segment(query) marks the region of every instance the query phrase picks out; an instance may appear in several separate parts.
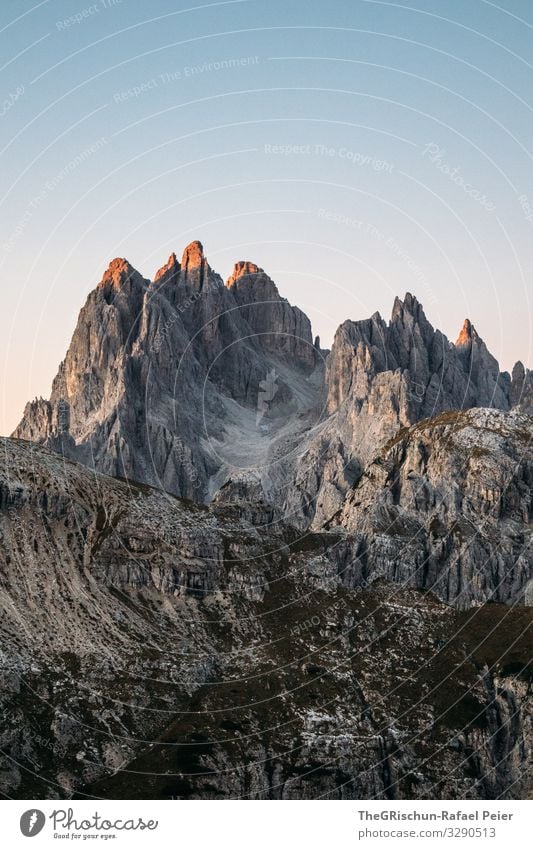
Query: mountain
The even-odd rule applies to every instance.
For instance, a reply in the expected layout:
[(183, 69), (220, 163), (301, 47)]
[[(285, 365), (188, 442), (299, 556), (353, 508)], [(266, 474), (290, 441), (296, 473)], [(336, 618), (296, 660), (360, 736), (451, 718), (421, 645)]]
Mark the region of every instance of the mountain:
[(242, 429), (241, 418), (256, 443), (261, 433), (255, 423), (259, 384), (274, 373), (278, 408), (298, 410), (302, 403), (297, 391), (306, 396), (308, 375), (315, 369), (317, 359), (308, 319), (279, 295), (273, 282), (259, 269), (240, 263), (226, 286), (210, 267), (198, 241), (186, 247), (180, 264), (173, 254), (150, 283), (122, 259), (113, 260), (82, 310), (67, 354), (55, 378), (50, 401), (38, 400), (28, 405), (14, 436), (40, 442), (105, 473), (132, 478), (199, 501), (208, 501), (213, 477), (231, 463), (235, 434)]
[(266, 272), (250, 261), (238, 262), (226, 283), (210, 267), (200, 242), (191, 243), (179, 261), (174, 253), (149, 281), (123, 259), (113, 260), (83, 308), (49, 399), (30, 402), (12, 439), (4, 439), (0, 484), (0, 567), (3, 656), (1, 786), (5, 795), (18, 797), (227, 798), (283, 799), (526, 798), (531, 792), (531, 675), (533, 607), (533, 373), (520, 364), (504, 373), (468, 318), (454, 344), (432, 326), (414, 295), (395, 300), (389, 322), (378, 315), (340, 325), (330, 352), (322, 349), (305, 314), (282, 297)]
[[(255, 505), (249, 520), (236, 505), (215, 503), (208, 507), (173, 497), (154, 488), (101, 475), (32, 443), (3, 439), (0, 478), (0, 549), (2, 656), (0, 786), (4, 795), (17, 798), (311, 799), (524, 798), (530, 789), (532, 607), (491, 603), (462, 612), (411, 586), (392, 585), (376, 574), (357, 575), (347, 553), (357, 541), (344, 527), (304, 536), (291, 524), (274, 522), (266, 505)], [(517, 434), (505, 433), (520, 448), (522, 419), (516, 419)]]
[(370, 458), (397, 430), (444, 411), (484, 407), (533, 411), (533, 376), (518, 363), (511, 378), (499, 366), (467, 319), (455, 345), (429, 323), (418, 300), (408, 293), (403, 301), (396, 298), (388, 325), (377, 313), (366, 321), (345, 321), (336, 333), (331, 352), (322, 351), (305, 314), (282, 298), (270, 277), (253, 262), (239, 261), (225, 284), (209, 265), (199, 241), (186, 247), (180, 264), (174, 253), (149, 282), (124, 259), (114, 259), (82, 309), (68, 352), (54, 381), (50, 400), (37, 399), (28, 405), (13, 437), (36, 441), (103, 473), (139, 481), (200, 503), (209, 503), (218, 491), (227, 500), (266, 500), (279, 517), (288, 517), (302, 527), (319, 527), (341, 508), (346, 491), (356, 482)]

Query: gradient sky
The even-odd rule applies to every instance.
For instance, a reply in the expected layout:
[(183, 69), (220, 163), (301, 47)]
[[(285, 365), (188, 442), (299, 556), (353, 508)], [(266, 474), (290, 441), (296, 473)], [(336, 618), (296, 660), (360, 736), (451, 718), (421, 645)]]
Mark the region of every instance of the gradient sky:
[(420, 298), (430, 320), (454, 341), (467, 315), (506, 370), (519, 358), (533, 367), (530, 291), (533, 266), (533, 63), (533, 6), (529, 0), (416, 0), (406, 3), (371, 0), (243, 0), (214, 3), (121, 0), (20, 2), (3, 1), (0, 7), (1, 71), (0, 263), (2, 272), (0, 433), (8, 434), (19, 421), (25, 402), (39, 394), (48, 397), (51, 381), (67, 348), (79, 310), (112, 257), (124, 256), (147, 277), (195, 237), (203, 242), (210, 264), (226, 278), (236, 260), (251, 259), (266, 269), (284, 295), (307, 311), (325, 347), (342, 320), (364, 318), (378, 310), (388, 319), (394, 296), (410, 290)]

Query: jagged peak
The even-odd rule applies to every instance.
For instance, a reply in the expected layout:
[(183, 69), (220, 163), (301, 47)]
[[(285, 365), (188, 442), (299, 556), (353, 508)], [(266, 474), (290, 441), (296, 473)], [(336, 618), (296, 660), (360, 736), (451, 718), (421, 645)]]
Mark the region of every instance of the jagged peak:
[[(338, 327), (334, 337), (333, 346), (335, 347), (346, 342), (354, 347), (362, 343), (364, 344), (371, 343), (374, 333), (374, 326), (383, 324), (380, 314), (376, 311), (371, 318), (357, 320), (347, 319)], [(380, 334), (382, 329), (379, 329)]]
[(207, 264), (202, 243), (198, 240), (195, 240), (188, 244), (183, 253), (181, 264), (182, 270), (186, 272), (193, 269), (200, 268), (203, 264)]
[(464, 321), (462, 328), (456, 342), (456, 347), (463, 347), (472, 344), (473, 341), (478, 341), (479, 337), (475, 328), (469, 319), (467, 317)]
[(523, 381), (526, 375), (526, 370), (524, 364), (519, 359), (514, 365), (512, 371), (512, 378), (514, 382), (519, 382)]
[(423, 313), (423, 309), (422, 305), (416, 297), (409, 292), (407, 292), (402, 301), (397, 295), (395, 298), (391, 318), (391, 322), (407, 313), (414, 317), (418, 317), (419, 313)]
[(133, 274), (137, 274), (136, 270), (131, 265), (128, 260), (122, 257), (117, 257), (110, 262), (103, 276), (99, 286), (103, 286), (107, 284), (111, 284), (117, 288), (121, 286), (125, 280)]
[(154, 278), (154, 282), (158, 282), (164, 277), (168, 275), (171, 276), (179, 272), (181, 267), (176, 255), (173, 251), (169, 257), (167, 261), (156, 273)]
[(264, 273), (264, 270), (251, 261), (242, 260), (235, 263), (234, 268), (232, 273), (226, 282), (226, 287), (231, 288), (241, 277), (253, 274)]

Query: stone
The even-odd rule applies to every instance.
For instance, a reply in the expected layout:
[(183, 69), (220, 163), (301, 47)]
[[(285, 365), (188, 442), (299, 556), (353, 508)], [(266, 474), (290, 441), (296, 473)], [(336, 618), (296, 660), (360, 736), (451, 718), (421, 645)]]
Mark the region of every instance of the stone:
[[(0, 548), (2, 655), (0, 783), (9, 798), (208, 799), (491, 799), (526, 799), (529, 791), (532, 705), (530, 663), (533, 610), (491, 602), (463, 612), (414, 587), (368, 573), (365, 582), (355, 583), (366, 551), (354, 562), (351, 534), (342, 528), (303, 535), (287, 522), (272, 522), (257, 509), (253, 525), (235, 501), (222, 499), (207, 507), (169, 496), (158, 489), (97, 474), (34, 443), (4, 439), (0, 472)], [(423, 434), (407, 436), (405, 483), (412, 464), (419, 475), (436, 461), (416, 448)], [(521, 418), (497, 434), (495, 411), (480, 411), (479, 427), (491, 426), (488, 442), (515, 439)], [(490, 480), (466, 488), (474, 509), (488, 516)], [(500, 522), (515, 521), (520, 502), (508, 502)], [(430, 508), (427, 493), (419, 514)]]

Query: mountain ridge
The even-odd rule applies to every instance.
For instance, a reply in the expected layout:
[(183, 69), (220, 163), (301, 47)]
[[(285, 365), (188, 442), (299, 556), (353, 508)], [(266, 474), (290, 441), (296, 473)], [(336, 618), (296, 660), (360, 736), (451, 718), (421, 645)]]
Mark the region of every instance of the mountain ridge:
[(236, 481), (240, 493), (260, 491), (278, 512), (294, 514), (302, 526), (318, 525), (333, 516), (349, 488), (370, 458), (396, 430), (446, 410), (479, 407), (533, 410), (533, 374), (517, 362), (511, 376), (500, 368), (468, 318), (455, 345), (430, 324), (418, 299), (408, 292), (402, 300), (396, 296), (388, 324), (377, 312), (369, 319), (341, 323), (329, 352), (321, 349), (305, 313), (281, 296), (275, 283), (261, 267), (248, 260), (237, 261), (226, 283), (210, 266), (200, 240), (186, 245), (180, 262), (174, 252), (148, 281), (122, 257), (112, 260), (81, 311), (69, 348), (54, 380), (50, 399), (30, 401), (13, 436), (37, 441), (104, 473), (131, 478), (206, 503), (223, 487)]

